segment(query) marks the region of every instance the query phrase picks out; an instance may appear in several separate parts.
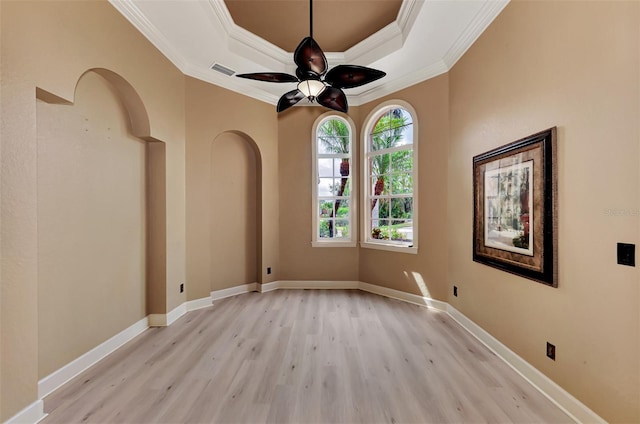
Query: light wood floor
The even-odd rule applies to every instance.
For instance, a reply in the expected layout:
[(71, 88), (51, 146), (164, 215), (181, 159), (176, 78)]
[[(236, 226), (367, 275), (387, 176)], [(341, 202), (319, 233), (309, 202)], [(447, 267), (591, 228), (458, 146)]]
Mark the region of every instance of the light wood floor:
[(169, 327), (150, 329), (45, 399), (45, 411), (50, 414), (42, 423), (226, 423), (423, 423), (504, 422), (539, 423), (572, 422), (568, 417), (444, 313), (354, 290), (279, 290), (262, 294), (250, 293), (219, 301), (214, 306), (189, 313)]

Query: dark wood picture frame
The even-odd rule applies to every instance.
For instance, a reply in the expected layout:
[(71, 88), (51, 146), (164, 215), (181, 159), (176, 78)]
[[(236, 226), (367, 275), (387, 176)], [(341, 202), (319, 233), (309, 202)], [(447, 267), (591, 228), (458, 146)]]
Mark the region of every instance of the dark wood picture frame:
[(558, 256), (557, 252), (558, 220), (557, 172), (556, 159), (557, 154), (556, 127), (554, 127), (473, 157), (474, 216), (473, 221), (473, 260), (480, 263), (554, 287), (558, 286)]

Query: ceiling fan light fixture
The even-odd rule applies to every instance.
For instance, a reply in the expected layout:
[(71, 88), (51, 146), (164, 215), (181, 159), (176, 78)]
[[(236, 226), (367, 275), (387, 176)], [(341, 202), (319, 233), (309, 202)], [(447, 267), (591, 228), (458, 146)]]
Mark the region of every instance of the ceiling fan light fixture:
[(326, 86), (323, 82), (319, 80), (310, 79), (308, 80), (304, 80), (299, 83), (297, 87), (304, 95), (306, 97), (311, 101), (312, 101), (324, 90)]
[(302, 40), (294, 52), (294, 62), (297, 66), (296, 76), (278, 72), (274, 73), (267, 72), (235, 75), (238, 77), (261, 81), (282, 83), (297, 82), (297, 88), (282, 95), (278, 101), (276, 108), (277, 112), (281, 112), (293, 106), (304, 98), (328, 108), (342, 112), (347, 113), (348, 109), (348, 104), (346, 96), (342, 89), (359, 87), (379, 79), (386, 75), (383, 71), (356, 65), (339, 65), (328, 71), (328, 63), (325, 55), (313, 37), (313, 0), (309, 0), (310, 20), (310, 35)]

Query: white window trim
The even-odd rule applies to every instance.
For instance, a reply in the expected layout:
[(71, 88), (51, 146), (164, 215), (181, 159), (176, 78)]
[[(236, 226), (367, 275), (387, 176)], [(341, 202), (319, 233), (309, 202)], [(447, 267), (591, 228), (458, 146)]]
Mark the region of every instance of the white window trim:
[[(326, 112), (317, 118), (312, 127), (312, 162), (311, 167), (312, 197), (311, 201), (312, 207), (312, 234), (311, 243), (312, 247), (357, 247), (358, 221), (358, 195), (357, 191), (358, 183), (358, 169), (356, 161), (355, 149), (356, 131), (354, 122), (348, 115), (336, 112)], [(351, 194), (349, 202), (350, 208), (350, 215), (349, 217), (351, 226), (349, 238), (320, 240), (318, 229), (318, 179), (317, 160), (324, 155), (317, 154), (317, 130), (324, 122), (331, 119), (339, 119), (345, 122), (350, 128), (350, 164)]]
[[(418, 185), (419, 181), (418, 176), (418, 170), (419, 166), (418, 157), (419, 139), (417, 114), (412, 106), (403, 100), (390, 100), (380, 104), (367, 115), (361, 135), (362, 180), (364, 182), (361, 198), (361, 203), (363, 206), (360, 246), (366, 248), (412, 254), (418, 254), (419, 230), (419, 201), (418, 196), (419, 190)], [(379, 116), (394, 108), (401, 108), (410, 113), (413, 121), (413, 160), (414, 166), (412, 170), (413, 182), (413, 230), (414, 238), (412, 246), (403, 245), (389, 241), (372, 241), (367, 233), (370, 226), (371, 217), (367, 210), (366, 205), (368, 205), (368, 190), (369, 166), (367, 158), (368, 148), (368, 138)]]

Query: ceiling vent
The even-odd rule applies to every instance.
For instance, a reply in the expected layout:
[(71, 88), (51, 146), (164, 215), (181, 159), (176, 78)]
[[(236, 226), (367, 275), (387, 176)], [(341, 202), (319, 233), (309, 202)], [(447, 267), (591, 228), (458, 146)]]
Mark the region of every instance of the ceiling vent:
[(228, 76), (235, 74), (235, 71), (228, 68), (217, 63), (210, 67), (215, 71), (219, 72)]

